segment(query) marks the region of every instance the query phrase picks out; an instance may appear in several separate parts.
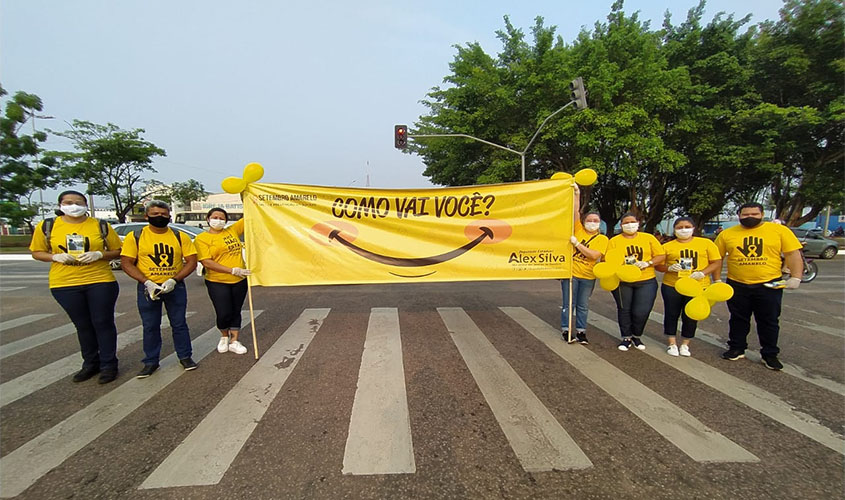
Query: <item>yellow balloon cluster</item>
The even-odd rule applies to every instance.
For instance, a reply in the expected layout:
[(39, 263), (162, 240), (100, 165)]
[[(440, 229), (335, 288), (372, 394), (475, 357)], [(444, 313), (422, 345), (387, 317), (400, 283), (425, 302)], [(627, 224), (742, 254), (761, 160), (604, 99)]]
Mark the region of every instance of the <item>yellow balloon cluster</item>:
[(596, 264), (593, 269), (595, 276), (599, 279), (599, 283), (602, 288), (606, 290), (611, 291), (617, 288), (621, 281), (630, 282), (634, 282), (641, 278), (642, 272), (639, 268), (631, 264), (625, 264), (625, 257), (622, 249), (614, 249), (607, 252), (603, 261)]
[(706, 319), (711, 314), (711, 306), (720, 301), (725, 301), (729, 299), (733, 296), (734, 291), (732, 287), (725, 283), (714, 283), (705, 288), (698, 281), (688, 277), (678, 279), (674, 287), (678, 293), (692, 298), (685, 307), (684, 311), (689, 318), (698, 321)]
[[(589, 186), (595, 183), (597, 179), (597, 173), (592, 169), (587, 168), (579, 170), (574, 176), (574, 181), (581, 186)], [(568, 179), (573, 178), (571, 174), (564, 172), (556, 172), (550, 178), (556, 180), (561, 179)]]
[(261, 164), (252, 162), (246, 165), (244, 168), (242, 177), (236, 177), (232, 176), (224, 179), (221, 184), (222, 189), (227, 193), (236, 194), (240, 193), (246, 189), (247, 184), (258, 181), (263, 177), (264, 169)]

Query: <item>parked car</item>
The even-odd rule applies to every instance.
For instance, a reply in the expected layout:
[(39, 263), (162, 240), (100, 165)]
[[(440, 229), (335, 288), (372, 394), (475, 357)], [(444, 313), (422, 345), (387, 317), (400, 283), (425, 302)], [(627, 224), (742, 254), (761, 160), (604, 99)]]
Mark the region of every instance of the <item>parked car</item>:
[(804, 253), (810, 255), (817, 256), (823, 259), (831, 259), (838, 254), (838, 242), (834, 240), (822, 237), (818, 231), (796, 228), (790, 228), (793, 232), (804, 244)]
[[(146, 222), (136, 222), (132, 223), (112, 224), (113, 228), (122, 242), (129, 233), (138, 229), (142, 229), (149, 224)], [(170, 223), (169, 227), (175, 229), (188, 237), (193, 241), (195, 237), (205, 231), (202, 229), (184, 224), (174, 223)], [(110, 267), (115, 270), (121, 269), (120, 258), (110, 261)], [(197, 263), (197, 274), (202, 275), (202, 264)]]

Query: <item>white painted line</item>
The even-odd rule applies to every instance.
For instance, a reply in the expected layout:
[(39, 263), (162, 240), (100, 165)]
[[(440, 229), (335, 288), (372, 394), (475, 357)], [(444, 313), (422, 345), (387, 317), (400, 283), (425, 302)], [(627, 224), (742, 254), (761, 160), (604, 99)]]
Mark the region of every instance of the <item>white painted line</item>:
[(4, 282), (8, 280), (23, 279), (33, 280), (31, 279), (39, 280), (48, 280), (50, 276), (46, 273), (42, 274), (34, 274), (12, 273), (6, 273), (0, 276)]
[(356, 393), (351, 414), (348, 437), (346, 443), (342, 474), (364, 475), (412, 473), (416, 471), (405, 382), (398, 308), (372, 308), (359, 373)]
[(0, 287), (0, 292), (10, 292), (20, 290), (25, 288), (27, 287)]
[[(797, 310), (807, 314), (814, 315), (819, 314), (819, 311), (802, 308), (789, 304), (782, 304), (784, 307)], [(845, 317), (831, 314), (825, 314), (826, 317), (829, 318), (845, 322)]]
[(6, 321), (0, 322), (0, 331), (4, 331), (13, 328), (31, 323), (54, 315), (56, 313), (47, 313), (45, 314), (35, 314), (29, 315)]
[[(161, 360), (159, 370), (149, 378), (143, 379), (132, 378), (76, 413), (0, 459), (0, 498), (10, 498), (22, 493), (39, 479), (100, 436), (175, 380), (183, 373), (175, 352)], [(192, 341), (193, 359), (199, 361), (216, 349), (220, 334), (217, 328), (213, 327)], [(201, 371), (194, 371), (191, 376), (203, 376)], [(254, 310), (254, 316), (258, 316), (264, 311)], [(250, 323), (247, 315), (243, 327)]]
[(438, 312), (443, 320), (454, 342), (524, 470), (530, 472), (588, 468), (593, 464), (571, 437), (532, 391), (489, 341), (462, 308), (437, 308)]
[(35, 261), (30, 254), (0, 254), (0, 261)]
[(145, 489), (181, 486), (213, 485), (219, 482), (300, 360), (305, 350), (320, 328), (330, 308), (305, 309), (299, 317), (266, 352), (201, 422), (153, 472), (138, 488)]
[(781, 317), (781, 322), (790, 323), (804, 329), (812, 330), (839, 338), (845, 338), (845, 330), (819, 325), (798, 319), (792, 319)]
[[(72, 374), (80, 369), (83, 361), (81, 353), (77, 352), (4, 383), (0, 384), (0, 407), (5, 406)], [(143, 326), (138, 326), (117, 335), (117, 352), (128, 346), (143, 339)], [(161, 329), (168, 328), (170, 323), (166, 315), (163, 315)], [(187, 312), (186, 317), (192, 316), (195, 312)]]
[[(38, 334), (34, 335), (6, 344), (0, 345), (0, 359), (8, 357), (44, 344), (63, 337), (69, 335), (76, 333), (76, 329), (72, 322), (46, 331)], [(116, 319), (126, 313), (118, 312), (114, 315)]]
[[(520, 306), (499, 308), (554, 352), (682, 451), (697, 462), (759, 462), (757, 457), (719, 433), (707, 427), (693, 416), (675, 405), (588, 349), (566, 344), (560, 337), (558, 330)], [(597, 316), (592, 310), (590, 317)], [(632, 355), (641, 355), (637, 350)]]
[[(801, 367), (785, 361), (781, 360), (784, 367), (782, 371), (784, 373), (840, 395), (845, 396), (845, 385), (834, 380), (811, 373)], [(698, 327), (695, 338), (718, 347), (727, 349), (727, 339), (723, 339), (718, 335)], [(756, 351), (746, 350), (745, 354), (746, 358), (754, 362), (761, 362), (761, 355)], [(661, 313), (651, 312), (649, 319), (662, 325), (665, 318)]]
[[(668, 356), (663, 345), (645, 336), (640, 337), (648, 348), (645, 353), (696, 380), (701, 382), (795, 431), (845, 456), (845, 439), (821, 424), (813, 417), (796, 409), (776, 395), (696, 359)], [(609, 335), (608, 331), (614, 329), (617, 322), (591, 311), (589, 322)], [(777, 440), (773, 436), (772, 441)]]

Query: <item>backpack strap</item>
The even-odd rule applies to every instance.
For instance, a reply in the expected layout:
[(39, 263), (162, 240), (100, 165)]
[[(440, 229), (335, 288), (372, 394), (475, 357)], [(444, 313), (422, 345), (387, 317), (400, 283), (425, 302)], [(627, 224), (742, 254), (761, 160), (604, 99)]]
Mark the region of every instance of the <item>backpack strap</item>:
[(98, 219), (99, 226), (100, 232), (103, 242), (104, 250), (109, 250), (108, 245), (107, 236), (108, 238), (108, 230), (109, 226), (107, 221)]
[[(181, 246), (182, 243), (181, 232), (172, 227), (169, 227)], [(133, 232), (135, 239), (136, 245), (139, 245), (140, 237), (142, 232), (144, 228), (134, 230)]]
[[(46, 242), (48, 249), (51, 249), (51, 235), (55, 222), (55, 218), (45, 218), (42, 225), (42, 231), (45, 236)], [(104, 246), (104, 250), (108, 250), (108, 244), (107, 240), (108, 232), (108, 221), (97, 219)]]

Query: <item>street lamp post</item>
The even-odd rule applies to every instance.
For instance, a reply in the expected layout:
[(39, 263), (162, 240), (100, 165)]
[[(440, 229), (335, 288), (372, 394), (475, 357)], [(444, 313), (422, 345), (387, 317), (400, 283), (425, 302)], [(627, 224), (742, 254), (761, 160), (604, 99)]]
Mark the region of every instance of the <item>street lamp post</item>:
[[(33, 141), (36, 133), (36, 118), (47, 119), (53, 119), (56, 117), (50, 116), (42, 116), (36, 115), (34, 111), (31, 114), (32, 119)], [(43, 189), (39, 186), (39, 214), (42, 220), (44, 219), (44, 210), (43, 193)], [(35, 158), (36, 168), (40, 162), (38, 153), (37, 144), (36, 146)]]

